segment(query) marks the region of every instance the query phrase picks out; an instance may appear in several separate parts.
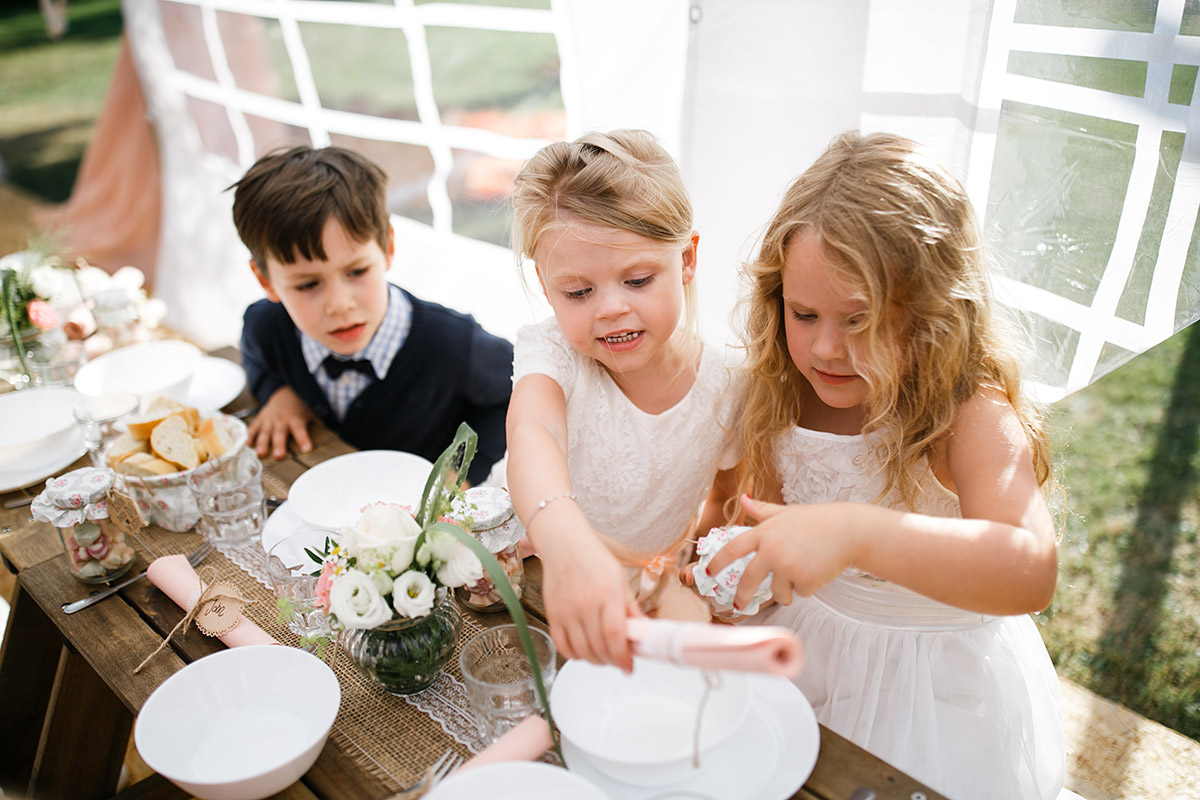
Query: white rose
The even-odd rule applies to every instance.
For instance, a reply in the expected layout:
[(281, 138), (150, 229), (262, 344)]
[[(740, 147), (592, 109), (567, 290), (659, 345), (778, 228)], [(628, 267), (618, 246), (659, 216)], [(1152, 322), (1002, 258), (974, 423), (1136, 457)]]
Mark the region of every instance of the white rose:
[(347, 628), (367, 629), (376, 627), (391, 618), (392, 612), (370, 576), (358, 571), (351, 570), (335, 578), (330, 588), (329, 605), (331, 614), (337, 617), (338, 621)]
[(39, 297), (57, 300), (64, 291), (66, 281), (72, 280), (63, 271), (50, 266), (42, 265), (31, 270), (29, 276), (32, 287)]
[(393, 565), (398, 562), (405, 568), (412, 560), (414, 547), (421, 530), (410, 513), (400, 506), (386, 503), (377, 503), (368, 507), (362, 514), (352, 530), (346, 544), (350, 554), (357, 557), (367, 550), (374, 550), (382, 554), (390, 554), (388, 559)]
[(450, 533), (443, 531), (434, 531), (426, 539), (430, 557), (433, 561), (437, 578), (442, 585), (452, 588), (476, 582), (483, 577), (483, 567), (478, 557), (465, 545)]
[(380, 594), (387, 594), (392, 591), (393, 585), (393, 580), (384, 569), (378, 569), (371, 572), (370, 576)]
[(414, 618), (428, 615), (432, 610), (436, 597), (436, 587), (426, 574), (413, 570), (405, 572), (395, 579), (392, 594), (393, 607), (403, 616)]

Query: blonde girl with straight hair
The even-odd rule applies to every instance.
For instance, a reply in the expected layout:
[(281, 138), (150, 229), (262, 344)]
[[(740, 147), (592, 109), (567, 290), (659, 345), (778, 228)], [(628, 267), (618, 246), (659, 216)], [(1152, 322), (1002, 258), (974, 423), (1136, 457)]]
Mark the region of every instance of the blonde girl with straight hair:
[(707, 605), (679, 583), (677, 566), (687, 554), (686, 541), (698, 526), (717, 522), (719, 508), (700, 513), (719, 473), (725, 497), (735, 489), (727, 472), (739, 460), (728, 405), (731, 373), (720, 350), (705, 346), (696, 334), (692, 300), (699, 236), (693, 228), (692, 207), (677, 166), (650, 133), (619, 130), (547, 145), (526, 164), (515, 180), (513, 249), (523, 262), (532, 262), (539, 285), (555, 315), (517, 332), (514, 362), (514, 389), (508, 416), (508, 486), (515, 507), (543, 563), (547, 616), (555, 643), (562, 655), (632, 668), (624, 624), (627, 617), (647, 613), (679, 619), (708, 619)]
[(715, 575), (736, 557), (757, 553), (743, 574), (735, 604), (742, 608), (769, 573), (775, 604), (749, 622), (788, 625), (805, 640), (807, 663), (799, 683), (821, 722), (951, 798), (1055, 798), (1062, 788), (1065, 754), (1058, 680), (1030, 613), (1045, 609), (1056, 583), (1056, 535), (1044, 493), (1052, 482), (1049, 449), (1040, 414), (1023, 393), (1014, 338), (994, 313), (976, 219), (960, 181), (916, 143), (894, 135), (844, 133), (790, 186), (764, 236), (757, 259), (745, 266), (744, 337), (747, 359), (740, 433), (746, 465), (740, 508), (759, 524), (727, 545), (708, 567)]

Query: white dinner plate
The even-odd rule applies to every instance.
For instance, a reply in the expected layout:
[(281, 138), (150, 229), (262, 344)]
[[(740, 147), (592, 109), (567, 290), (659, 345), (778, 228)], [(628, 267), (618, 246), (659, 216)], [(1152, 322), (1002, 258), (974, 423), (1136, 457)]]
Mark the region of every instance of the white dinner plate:
[(0, 394), (0, 470), (17, 467), (37, 468), (44, 462), (53, 460), (57, 457), (53, 451), (65, 442), (67, 431), (77, 425), (73, 412), (74, 406), (83, 396), (75, 390), (67, 387), (45, 388), (38, 387)]
[(285, 501), (272, 512), (264, 525), (261, 535), (261, 545), (264, 553), (268, 553), (273, 546), (288, 536), (310, 527), (294, 513), (289, 502)]
[(561, 745), (569, 768), (600, 788), (613, 800), (656, 800), (660, 798), (691, 798), (695, 800), (787, 800), (802, 786), (815, 765), (819, 748), (819, 728), (811, 706), (796, 686), (785, 678), (755, 675), (749, 678), (752, 690), (750, 710), (743, 724), (722, 746), (711, 753), (696, 774), (684, 781), (663, 786), (636, 786), (617, 781), (599, 770), (589, 762), (587, 755), (564, 738)]
[(225, 358), (206, 356), (200, 362), (188, 387), (186, 404), (197, 408), (203, 416), (208, 416), (218, 411), (238, 397), (246, 383), (246, 373), (241, 366)]
[(363, 509), (376, 502), (386, 502), (409, 506), (416, 514), (432, 463), (414, 454), (387, 450), (370, 450), (350, 453), (327, 460), (304, 472), (292, 485), (289, 491), (288, 500), (294, 514), (310, 526), (333, 530), (356, 523)]
[(63, 439), (62, 443), (53, 449), (54, 457), (47, 459), (40, 459), (38, 463), (31, 465), (27, 464), (8, 466), (0, 468), (0, 492), (6, 492), (29, 486), (50, 477), (71, 464), (87, 452), (81, 429), (73, 428)]
[(426, 800), (477, 800), (482, 797), (491, 800), (608, 800), (603, 792), (583, 778), (559, 767), (539, 762), (504, 762), (472, 768), (452, 775), (426, 796)]

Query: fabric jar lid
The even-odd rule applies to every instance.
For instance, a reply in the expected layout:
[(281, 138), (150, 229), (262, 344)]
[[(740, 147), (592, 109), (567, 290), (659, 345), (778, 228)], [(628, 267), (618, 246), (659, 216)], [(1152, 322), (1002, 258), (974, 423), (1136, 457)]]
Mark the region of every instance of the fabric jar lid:
[(61, 527), (78, 524), (86, 520), (104, 519), (108, 518), (107, 505), (107, 494), (114, 484), (114, 474), (112, 470), (94, 467), (86, 467), (46, 480), (46, 489), (36, 497), (31, 505), (31, 512), (36, 519)]
[(524, 529), (517, 518), (508, 492), (502, 488), (488, 487), (476, 487), (467, 490), (461, 499), (454, 502), (455, 515), (464, 521), (469, 521), (472, 533), (491, 553), (499, 553), (516, 544), (524, 535)]

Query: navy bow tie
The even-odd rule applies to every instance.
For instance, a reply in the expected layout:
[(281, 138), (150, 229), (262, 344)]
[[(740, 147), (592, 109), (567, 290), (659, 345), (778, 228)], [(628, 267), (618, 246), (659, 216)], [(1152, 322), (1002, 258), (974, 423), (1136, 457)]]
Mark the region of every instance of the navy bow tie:
[(378, 379), (375, 371), (370, 361), (365, 359), (357, 360), (340, 359), (331, 354), (323, 360), (322, 365), (331, 380), (337, 380), (345, 370), (357, 370), (372, 379)]

